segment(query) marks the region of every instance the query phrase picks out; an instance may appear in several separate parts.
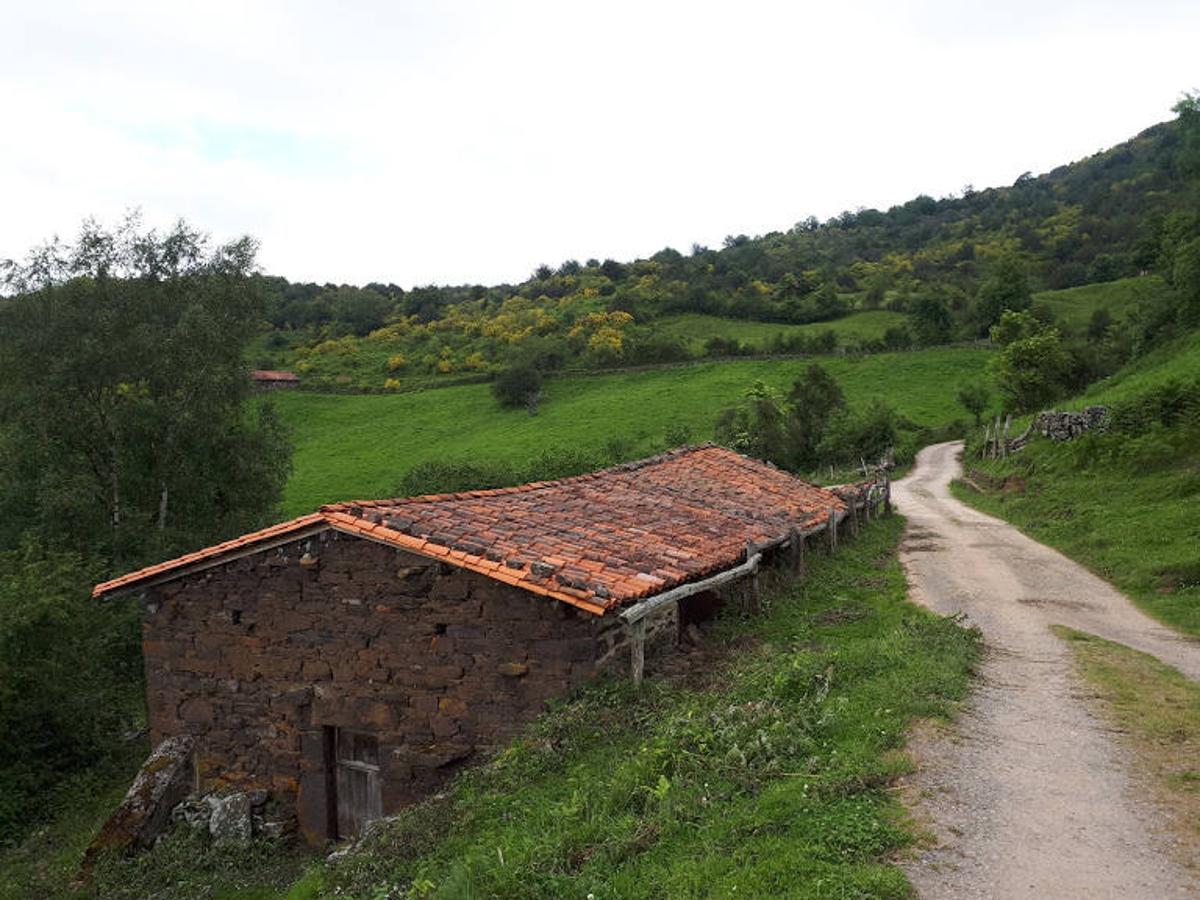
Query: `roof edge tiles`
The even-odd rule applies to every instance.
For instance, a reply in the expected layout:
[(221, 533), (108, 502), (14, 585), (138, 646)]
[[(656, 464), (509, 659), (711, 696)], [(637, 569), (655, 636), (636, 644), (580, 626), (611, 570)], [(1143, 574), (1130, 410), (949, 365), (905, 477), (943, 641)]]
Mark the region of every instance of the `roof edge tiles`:
[[(653, 457), (574, 477), (501, 488), (382, 500), (349, 501), (324, 505), (318, 511), (101, 583), (93, 589), (93, 598), (160, 583), (316, 532), (331, 529), (437, 560), (597, 614), (736, 566), (745, 558), (747, 543), (769, 541), (846, 509), (846, 502), (833, 491), (811, 485), (770, 465), (710, 444), (676, 449)], [(661, 466), (641, 479), (633, 473)]]

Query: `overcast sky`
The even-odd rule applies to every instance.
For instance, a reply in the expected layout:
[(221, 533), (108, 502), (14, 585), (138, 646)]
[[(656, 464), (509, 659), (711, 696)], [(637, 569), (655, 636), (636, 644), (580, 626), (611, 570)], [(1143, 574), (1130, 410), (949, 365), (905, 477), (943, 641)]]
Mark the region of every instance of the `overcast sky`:
[(748, 2), (339, 2), (44, 2), (6, 2), (0, 69), (0, 258), (16, 256), (55, 233), (70, 236), (88, 214), (112, 222), (133, 206), (153, 225), (183, 217), (222, 240), (247, 232), (260, 240), (263, 270), (295, 280), (413, 284), (520, 281), (540, 262), (646, 256), (666, 246), (718, 245), (725, 235), (784, 230), (810, 214), (822, 219), (859, 206), (886, 208), (922, 192), (936, 196), (1001, 184), (1089, 155), (1166, 118), (1182, 91), (1200, 86), (1200, 2)]

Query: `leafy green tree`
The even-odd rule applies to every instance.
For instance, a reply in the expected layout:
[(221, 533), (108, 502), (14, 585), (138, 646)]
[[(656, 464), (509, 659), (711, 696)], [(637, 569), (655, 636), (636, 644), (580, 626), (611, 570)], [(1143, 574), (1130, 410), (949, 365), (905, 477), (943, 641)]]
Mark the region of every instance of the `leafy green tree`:
[(274, 514), (290, 467), (290, 448), (282, 425), (268, 404), (249, 405), (250, 382), (242, 353), (263, 317), (263, 298), (251, 278), (256, 246), (248, 237), (211, 250), (205, 237), (181, 222), (165, 235), (143, 230), (133, 216), (112, 232), (89, 220), (74, 244), (52, 243), (34, 252), (24, 265), (8, 264), (7, 298), (0, 298), (0, 515), (20, 526), (4, 536), (11, 546), (17, 529), (38, 533), (49, 544), (97, 553), (120, 566), (193, 548), (262, 525)]
[(834, 378), (821, 365), (813, 364), (808, 366), (803, 375), (794, 382), (788, 397), (789, 406), (788, 431), (791, 446), (788, 462), (800, 468), (810, 468), (817, 464), (817, 451), (829, 421), (835, 412), (846, 407), (844, 394)]
[(901, 422), (900, 416), (892, 406), (883, 400), (875, 398), (863, 410), (842, 409), (832, 416), (819, 447), (819, 455), (822, 461), (841, 461), (876, 460), (882, 457), (888, 449), (896, 445)]
[(1195, 238), (1182, 245), (1176, 252), (1172, 279), (1179, 301), (1179, 315), (1183, 324), (1189, 327), (1200, 324), (1200, 238)]
[(32, 808), (44, 809), (56, 785), (74, 771), (106, 763), (119, 747), (121, 733), (144, 721), (138, 604), (128, 601), (97, 603), (90, 598), (90, 586), (106, 570), (101, 562), (71, 553), (51, 552), (28, 540), (17, 550), (0, 552), (0, 732), (8, 737), (0, 746), (0, 846), (22, 834), (38, 817), (29, 815)]
[(541, 372), (533, 365), (521, 364), (506, 369), (499, 374), (491, 386), (493, 394), (503, 407), (526, 407), (533, 415), (541, 398), (543, 380)]
[(1005, 254), (994, 263), (987, 277), (980, 286), (976, 306), (976, 315), (980, 328), (979, 333), (984, 336), (1000, 318), (1005, 310), (1019, 311), (1028, 309), (1033, 300), (1025, 265), (1016, 254)]
[(885, 332), (882, 339), (885, 348), (891, 351), (906, 350), (912, 347), (914, 339), (912, 333), (907, 325), (891, 326)]
[(988, 364), (1006, 409), (1020, 413), (1037, 411), (1061, 395), (1070, 373), (1071, 361), (1057, 328), (1045, 326), (1027, 313), (1006, 312), (993, 330), (993, 340), (1003, 347)]
[(991, 399), (990, 391), (985, 384), (978, 382), (963, 385), (959, 390), (957, 396), (960, 403), (974, 418), (974, 422), (977, 427), (981, 424), (981, 418)]
[(781, 465), (787, 465), (791, 456), (787, 405), (778, 392), (759, 380), (748, 390), (740, 404), (726, 409), (719, 414), (715, 428), (717, 441), (744, 454)]
[(1186, 92), (1172, 109), (1178, 116), (1180, 139), (1176, 154), (1176, 164), (1181, 174), (1187, 177), (1200, 176), (1200, 92)]
[(945, 343), (950, 340), (953, 324), (949, 309), (942, 298), (933, 294), (925, 294), (910, 303), (909, 323), (918, 345), (929, 346)]

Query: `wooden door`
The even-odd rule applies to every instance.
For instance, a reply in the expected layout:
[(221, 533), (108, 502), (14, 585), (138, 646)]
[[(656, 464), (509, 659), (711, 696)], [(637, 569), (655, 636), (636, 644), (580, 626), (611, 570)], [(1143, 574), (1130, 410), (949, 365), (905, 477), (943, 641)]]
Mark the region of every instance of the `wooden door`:
[(336, 729), (336, 766), (337, 826), (339, 839), (360, 835), (366, 823), (382, 817), (381, 785), (378, 744), (376, 736)]

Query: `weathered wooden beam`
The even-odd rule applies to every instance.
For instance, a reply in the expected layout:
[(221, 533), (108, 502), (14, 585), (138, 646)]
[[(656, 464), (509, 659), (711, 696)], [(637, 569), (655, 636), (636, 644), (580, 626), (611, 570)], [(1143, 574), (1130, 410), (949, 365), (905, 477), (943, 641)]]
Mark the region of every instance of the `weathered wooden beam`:
[(645, 657), (645, 636), (646, 624), (644, 619), (638, 619), (630, 625), (631, 633), (631, 676), (635, 685), (640, 685), (644, 677)]
[(837, 526), (836, 509), (831, 507), (828, 511), (827, 522), (827, 526), (830, 554), (836, 553), (837, 547)]

